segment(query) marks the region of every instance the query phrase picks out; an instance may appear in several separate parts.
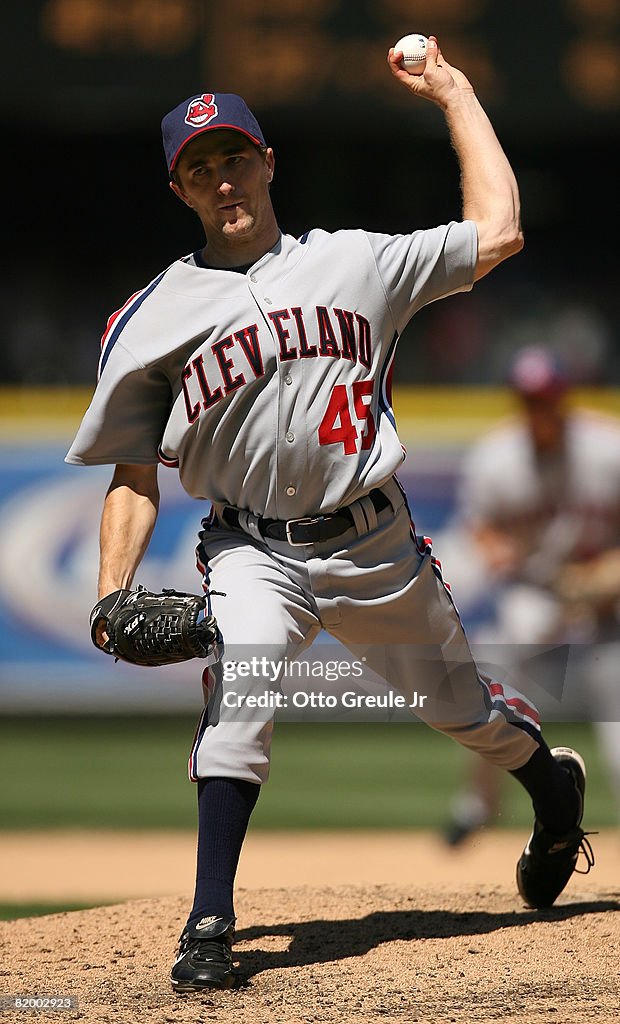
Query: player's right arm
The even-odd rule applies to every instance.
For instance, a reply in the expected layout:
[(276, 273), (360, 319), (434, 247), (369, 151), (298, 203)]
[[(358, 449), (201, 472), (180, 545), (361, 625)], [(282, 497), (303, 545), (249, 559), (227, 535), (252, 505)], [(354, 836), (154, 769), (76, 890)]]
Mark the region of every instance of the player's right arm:
[(388, 63), (393, 76), (411, 92), (434, 103), (443, 110), (461, 172), (462, 206), (463, 219), (476, 223), (478, 238), (478, 256), (473, 280), (478, 280), (505, 259), (520, 251), (523, 246), (523, 236), (521, 228), (519, 191), (514, 173), (492, 126), (469, 81), (462, 72), (448, 64), (438, 47), (436, 37), (430, 36), (425, 70), (422, 75), (411, 75), (400, 67), (392, 48), (388, 55)]
[(157, 476), (158, 465), (117, 465), (105, 498), (100, 527), (100, 558), (98, 588), (99, 599), (116, 590), (130, 588), (136, 571), (147, 549), (156, 522), (159, 505), (159, 490)]

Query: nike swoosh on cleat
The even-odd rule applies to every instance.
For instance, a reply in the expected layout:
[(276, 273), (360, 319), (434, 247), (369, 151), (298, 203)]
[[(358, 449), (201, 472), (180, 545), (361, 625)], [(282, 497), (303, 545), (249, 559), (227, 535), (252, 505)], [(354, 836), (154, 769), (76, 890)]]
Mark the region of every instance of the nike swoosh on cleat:
[(219, 920), (223, 920), (216, 916), (212, 916), (205, 918), (201, 919), (195, 926), (196, 931), (203, 930), (212, 925)]

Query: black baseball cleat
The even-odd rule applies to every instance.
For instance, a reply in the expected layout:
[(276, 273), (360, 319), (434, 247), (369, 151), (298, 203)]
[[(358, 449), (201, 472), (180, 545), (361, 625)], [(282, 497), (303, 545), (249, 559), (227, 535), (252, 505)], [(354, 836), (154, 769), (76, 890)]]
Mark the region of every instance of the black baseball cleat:
[(229, 989), (237, 983), (233, 962), (232, 947), (235, 931), (235, 918), (206, 917), (184, 930), (179, 940), (178, 954), (170, 974), (173, 989), (178, 993), (184, 993), (212, 989)]
[(594, 855), (586, 834), (581, 827), (584, 805), (586, 774), (584, 761), (577, 752), (567, 747), (556, 747), (551, 750), (552, 756), (571, 774), (579, 797), (580, 809), (576, 823), (568, 832), (558, 835), (547, 831), (535, 817), (532, 834), (518, 862), (516, 874), (519, 893), (527, 906), (538, 909), (550, 907), (566, 886), (576, 868), (579, 853), (583, 853), (587, 867), (578, 873), (587, 874), (594, 865)]

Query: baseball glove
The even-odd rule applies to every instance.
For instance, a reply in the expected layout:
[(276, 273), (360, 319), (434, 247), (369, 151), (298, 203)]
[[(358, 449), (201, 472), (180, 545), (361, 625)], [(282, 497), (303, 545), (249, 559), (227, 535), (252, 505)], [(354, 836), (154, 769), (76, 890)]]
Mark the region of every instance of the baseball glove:
[[(137, 590), (118, 590), (101, 599), (95, 606), (90, 615), (91, 637), (96, 647), (108, 654), (134, 665), (154, 667), (182, 662), (194, 658), (209, 658), (211, 663), (217, 660), (219, 633), (215, 616), (201, 615), (206, 607), (206, 597), (165, 589), (160, 593), (153, 593), (138, 585)], [(108, 638), (100, 644), (102, 629)]]

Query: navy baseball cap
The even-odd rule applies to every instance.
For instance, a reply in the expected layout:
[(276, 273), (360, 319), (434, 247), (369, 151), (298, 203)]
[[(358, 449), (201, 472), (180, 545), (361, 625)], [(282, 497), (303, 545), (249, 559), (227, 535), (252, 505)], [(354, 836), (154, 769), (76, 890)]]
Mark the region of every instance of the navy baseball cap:
[(200, 93), (185, 100), (163, 117), (161, 124), (163, 143), (169, 175), (172, 175), (182, 151), (189, 142), (202, 133), (216, 129), (228, 129), (240, 132), (258, 146), (266, 146), (262, 131), (256, 119), (243, 99), (235, 94), (217, 93)]
[(525, 398), (529, 396), (536, 396), (559, 395), (567, 389), (569, 384), (568, 377), (558, 358), (542, 346), (528, 346), (518, 353), (512, 364), (509, 375), (509, 382), (513, 389)]

